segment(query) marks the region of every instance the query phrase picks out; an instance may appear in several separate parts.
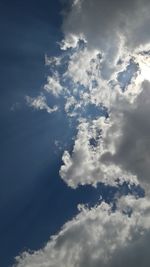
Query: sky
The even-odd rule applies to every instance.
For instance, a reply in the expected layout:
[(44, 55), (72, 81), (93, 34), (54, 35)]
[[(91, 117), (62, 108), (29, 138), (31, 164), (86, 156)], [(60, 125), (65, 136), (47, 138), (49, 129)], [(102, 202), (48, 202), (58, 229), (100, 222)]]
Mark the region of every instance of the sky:
[(0, 115), (1, 123), (0, 140), (1, 144), (0, 161), (0, 267), (97, 267), (101, 266), (106, 267), (133, 266), (149, 267), (150, 258), (149, 253), (150, 231), (150, 155), (150, 123), (149, 119), (150, 107), (150, 4), (148, 0), (43, 0), (18, 1), (0, 0), (0, 27), (2, 39), (0, 43), (0, 54), (1, 58), (0, 73)]

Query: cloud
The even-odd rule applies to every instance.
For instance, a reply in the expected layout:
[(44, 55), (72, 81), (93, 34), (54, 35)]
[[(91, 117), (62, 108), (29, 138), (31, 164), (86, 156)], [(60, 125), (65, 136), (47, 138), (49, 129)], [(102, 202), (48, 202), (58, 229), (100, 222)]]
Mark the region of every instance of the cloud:
[[(95, 107), (106, 107), (109, 111), (114, 102), (117, 103), (116, 99), (121, 96), (128, 99), (131, 103), (135, 97), (139, 94), (142, 80), (143, 82), (144, 74), (148, 74), (144, 77), (148, 77), (149, 68), (147, 71), (142, 71), (147, 68), (146, 66), (147, 58), (146, 54), (142, 54), (149, 46), (144, 46), (131, 53), (125, 49), (123, 49), (118, 58), (113, 64), (110, 64), (108, 57), (98, 49), (90, 50), (85, 42), (79, 41), (75, 48), (67, 50), (58, 57), (46, 59), (47, 63), (50, 67), (51, 75), (48, 76), (47, 83), (44, 88), (48, 93), (52, 94), (57, 98), (62, 99), (64, 104), (64, 109), (68, 116), (82, 116), (82, 111), (86, 109), (88, 105), (95, 105)], [(108, 68), (107, 62), (109, 66)]]
[(52, 108), (49, 107), (46, 102), (46, 97), (43, 95), (39, 95), (41, 96), (34, 97), (26, 96), (27, 105), (34, 108), (34, 109), (39, 110), (46, 110), (48, 113), (52, 113), (58, 110), (58, 108), (59, 107), (55, 106)]
[[(32, 253), (24, 252), (21, 256), (17, 257), (17, 267), (44, 267), (42, 266), (49, 267), (77, 267), (97, 267), (101, 266), (108, 267), (127, 267), (133, 267), (135, 266), (148, 267), (150, 258), (149, 252), (150, 232), (150, 200), (145, 198), (140, 199), (136, 199), (130, 196), (122, 198), (118, 203), (118, 209), (114, 212), (112, 211), (110, 206), (104, 202), (97, 206), (91, 209), (80, 207), (80, 213), (75, 218), (64, 225), (62, 229), (57, 235), (53, 236), (43, 249)], [(132, 211), (130, 217), (127, 212), (130, 208)]]
[[(104, 117), (97, 118), (99, 119), (88, 121), (82, 119), (78, 127), (78, 132), (75, 141), (72, 153), (71, 154), (66, 150), (62, 156), (63, 164), (60, 169), (60, 175), (63, 180), (71, 187), (76, 188), (80, 184), (84, 185), (89, 184), (95, 185), (99, 182), (111, 185), (116, 185), (119, 177), (121, 184), (125, 181), (132, 183), (137, 183), (136, 175), (132, 174), (130, 170), (126, 169), (122, 169), (119, 163), (115, 162), (111, 162), (107, 163), (103, 160), (101, 160), (108, 151), (113, 154), (115, 151), (115, 138), (118, 138), (120, 127), (118, 123), (114, 127), (114, 122)], [(113, 136), (114, 135), (114, 140)]]
[[(89, 51), (84, 43), (79, 42), (76, 48), (70, 51), (65, 52), (64, 54), (57, 58), (47, 60), (49, 61), (50, 69), (52, 73), (51, 76), (48, 76), (48, 82), (44, 87), (48, 93), (52, 94), (58, 98), (63, 99), (64, 105), (64, 109), (68, 116), (82, 116), (82, 111), (86, 109), (88, 105), (95, 105), (95, 107), (105, 107), (109, 108), (116, 97), (122, 90), (119, 84), (116, 80), (117, 78), (117, 74), (125, 68), (128, 63), (127, 58), (124, 58), (124, 63), (121, 65), (117, 65), (113, 70), (111, 74), (111, 79), (107, 79), (107, 70), (105, 67), (105, 60), (98, 50)], [(117, 85), (114, 91), (111, 82), (114, 81)]]
[(85, 120), (81, 120), (78, 129), (78, 133), (76, 137), (72, 153), (71, 154), (67, 151), (64, 152), (62, 159), (64, 163), (61, 167), (60, 174), (63, 180), (70, 186), (75, 188), (80, 184), (96, 184), (97, 182), (101, 182), (113, 185), (118, 178), (122, 181), (138, 182), (144, 186), (150, 185), (150, 179), (149, 175), (150, 171), (150, 142), (149, 138), (150, 134), (150, 123), (149, 119), (150, 109), (150, 81), (144, 81), (141, 86), (141, 90), (135, 99), (133, 103), (131, 103), (126, 99), (122, 98), (114, 104), (111, 109), (109, 118), (101, 117), (91, 121)]
[(44, 88), (48, 93), (52, 93), (55, 97), (57, 97), (62, 93), (63, 87), (61, 86), (59, 76), (57, 72), (52, 74), (54, 75), (52, 76), (48, 76), (47, 80), (47, 84), (45, 84)]
[(117, 48), (120, 41), (120, 37), (123, 36), (130, 47), (134, 47), (149, 42), (149, 31), (148, 27), (150, 22), (149, 17), (149, 0), (130, 0), (125, 1), (113, 0), (92, 0), (84, 0), (74, 1), (72, 0), (70, 6), (69, 12), (65, 13), (63, 25), (63, 30), (66, 35), (66, 44), (70, 37), (70, 36), (79, 37), (83, 36), (87, 42), (90, 48), (102, 49), (108, 53), (113, 57), (117, 52), (116, 48)]
[[(60, 105), (64, 105), (63, 107), (68, 116), (73, 117), (77, 117), (78, 131), (72, 152), (64, 151), (62, 159), (63, 163), (60, 169), (60, 174), (63, 180), (70, 186), (75, 188), (80, 184), (91, 184), (95, 185), (98, 181), (108, 184), (114, 184), (119, 177), (122, 182), (126, 180), (131, 182), (144, 181), (148, 182), (148, 159), (149, 153), (144, 150), (144, 146), (148, 148), (148, 142), (143, 138), (146, 134), (142, 132), (139, 138), (141, 124), (140, 120), (140, 105), (135, 107), (141, 96), (142, 90), (145, 91), (144, 79), (148, 78), (150, 68), (147, 64), (149, 57), (148, 51), (150, 51), (148, 28), (149, 22), (149, 4), (147, 0), (142, 1), (138, 0), (126, 1), (112, 0), (101, 1), (95, 0), (79, 0), (77, 1), (70, 1), (70, 7), (64, 16), (63, 28), (65, 37), (61, 44), (61, 49), (65, 50), (60, 56), (51, 58), (46, 57), (46, 64), (50, 66), (50, 74), (47, 79), (47, 84), (42, 88), (49, 93), (60, 99)], [(59, 109), (55, 106), (51, 109), (47, 104), (45, 96), (42, 94), (36, 98), (26, 97), (28, 105), (36, 109), (44, 109), (51, 113)], [(88, 110), (88, 105), (93, 105), (101, 111), (100, 115), (93, 117), (89, 121)], [(136, 130), (132, 130), (129, 124), (134, 110), (137, 115), (138, 135)], [(108, 111), (109, 118), (100, 118), (104, 108)], [(126, 128), (130, 128), (135, 140), (131, 140), (127, 134)], [(128, 149), (130, 142), (132, 147), (132, 153)], [(142, 114), (146, 115), (145, 106)], [(143, 155), (139, 154), (141, 149)], [(139, 142), (137, 149), (136, 142)], [(148, 134), (150, 129), (146, 129)]]
[(150, 142), (149, 138), (150, 134), (150, 123), (149, 119), (150, 109), (150, 82), (144, 81), (142, 85), (142, 91), (137, 97), (133, 104), (128, 104), (121, 101), (119, 110), (116, 109), (112, 110), (112, 125), (108, 131), (105, 141), (107, 144), (108, 140), (113, 145), (115, 149), (113, 153), (109, 152), (104, 153), (102, 157), (103, 162), (108, 163), (106, 164), (112, 163), (118, 165), (123, 169), (137, 176), (140, 183), (145, 184), (150, 184), (150, 176), (149, 178), (150, 170)]
[(103, 64), (101, 62), (104, 78), (109, 79), (116, 67), (119, 58), (124, 58), (124, 54), (128, 53), (133, 54), (136, 49), (150, 43), (150, 20), (149, 16), (150, 4), (148, 0), (129, 0), (125, 1), (113, 0), (82, 0), (76, 1), (72, 0), (70, 3), (70, 7), (64, 16), (63, 27), (62, 27), (65, 37), (63, 41), (63, 47), (67, 49), (69, 47), (74, 47), (78, 43), (69, 41), (72, 40), (83, 39), (86, 43), (89, 51), (97, 50), (103, 54)]

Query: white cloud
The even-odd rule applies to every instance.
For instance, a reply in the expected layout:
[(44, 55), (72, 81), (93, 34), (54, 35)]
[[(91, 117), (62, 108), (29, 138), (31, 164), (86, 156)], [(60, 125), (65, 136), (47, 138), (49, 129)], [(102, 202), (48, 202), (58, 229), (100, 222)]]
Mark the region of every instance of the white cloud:
[[(91, 184), (95, 185), (96, 183), (101, 182), (111, 185), (116, 185), (116, 181), (119, 177), (122, 182), (126, 181), (130, 181), (132, 183), (137, 181), (134, 175), (130, 174), (129, 170), (122, 170), (117, 163), (107, 164), (101, 161), (101, 157), (107, 152), (115, 153), (115, 147), (113, 141), (108, 134), (110, 130), (108, 129), (113, 129), (113, 126), (110, 120), (103, 117), (99, 117), (101, 118), (89, 122), (85, 120), (81, 121), (78, 127), (78, 132), (73, 149), (71, 156), (68, 151), (65, 151), (62, 158), (64, 164), (61, 167), (60, 171), (60, 175), (65, 182), (71, 187), (76, 188), (80, 184), (84, 185), (87, 184)], [(114, 134), (115, 138), (118, 137)]]
[[(65, 36), (64, 42), (67, 48), (70, 43), (71, 36), (79, 40), (84, 39), (87, 45), (87, 49), (89, 53), (96, 50), (103, 54), (103, 60), (101, 63), (101, 73), (103, 78), (107, 80), (110, 79), (111, 75), (116, 71), (117, 63), (120, 58), (123, 59), (128, 55), (132, 56), (137, 48), (149, 44), (150, 40), (150, 17), (149, 19), (150, 4), (148, 0), (129, 0), (125, 1), (111, 0), (84, 0), (76, 1), (72, 0), (70, 6), (69, 12), (65, 13), (63, 24), (63, 29)], [(82, 77), (82, 70), (81, 75)]]
[(149, 120), (150, 108), (150, 83), (145, 80), (142, 84), (138, 94), (134, 98), (132, 103), (126, 99), (121, 97), (116, 99), (110, 110), (110, 116), (107, 120), (103, 117), (90, 121), (85, 120), (81, 120), (78, 129), (78, 133), (76, 137), (72, 153), (65, 151), (62, 158), (64, 164), (61, 166), (60, 173), (61, 177), (69, 186), (76, 187), (80, 184), (95, 184), (98, 182), (103, 182), (107, 184), (114, 184), (116, 179), (118, 178), (122, 181), (138, 182), (148, 190), (150, 183), (149, 172), (150, 174), (150, 143), (149, 139), (150, 133), (150, 124)]
[(80, 84), (85, 86), (86, 87), (90, 85), (90, 81), (95, 77), (98, 71), (97, 69), (96, 71), (96, 67), (98, 67), (98, 60), (97, 55), (98, 57), (98, 51), (88, 51), (86, 47), (85, 49), (81, 50), (77, 50), (74, 54), (70, 56), (68, 68), (67, 72), (64, 74), (72, 78), (73, 82), (76, 83), (80, 83)]
[(26, 96), (26, 100), (28, 105), (31, 107), (32, 107), (37, 110), (45, 110), (49, 113), (52, 113), (58, 110), (58, 108), (59, 107), (55, 106), (52, 108), (49, 107), (46, 102), (46, 97), (43, 95), (39, 95), (41, 96), (34, 97)]
[(54, 96), (58, 97), (62, 92), (63, 88), (61, 84), (60, 85), (60, 81), (58, 73), (57, 72), (52, 74), (54, 75), (52, 76), (48, 76), (47, 79), (47, 84), (45, 84), (44, 88), (48, 93), (52, 93)]
[[(53, 75), (48, 77), (48, 83), (43, 88), (57, 97), (60, 96), (65, 99), (66, 102), (64, 108), (68, 115), (69, 116), (81, 115), (81, 108), (86, 108), (87, 105), (92, 104), (98, 107), (104, 106), (109, 109), (116, 103), (116, 99), (121, 97), (126, 98), (131, 102), (133, 101), (140, 92), (141, 84), (143, 80), (146, 57), (139, 54), (139, 50), (135, 50), (135, 52), (131, 54), (128, 50), (122, 49), (120, 54), (121, 58), (119, 59), (121, 63), (116, 62), (110, 67), (107, 66), (108, 58), (98, 50), (89, 50), (85, 43), (83, 46), (78, 43), (77, 48), (70, 51), (64, 52), (64, 54), (57, 58), (53, 58), (48, 60), (50, 66), (53, 71)], [(118, 80), (118, 74), (123, 71), (125, 71), (128, 66), (136, 63), (139, 69), (133, 76), (130, 83), (126, 85), (126, 91), (122, 92), (121, 86)], [(147, 68), (145, 71), (145, 76), (149, 74)], [(59, 73), (59, 68), (61, 64), (61, 73)], [(144, 48), (143, 45), (141, 52)], [(140, 71), (142, 72), (140, 76)]]
[(67, 36), (67, 40), (64, 39), (60, 44), (61, 49), (64, 50), (68, 49), (69, 48), (75, 48), (77, 46), (79, 39), (76, 35), (70, 34)]
[[(18, 262), (17, 267), (63, 267), (97, 267), (101, 266), (108, 267), (132, 267), (136, 266), (145, 267), (149, 266), (150, 257), (149, 252), (150, 232), (150, 200), (146, 198), (136, 200), (132, 197), (125, 197), (119, 201), (117, 210), (113, 213), (110, 206), (104, 202), (96, 207), (89, 209), (83, 207), (79, 214), (77, 217), (65, 224), (62, 229), (57, 235), (53, 236), (44, 248), (38, 251), (32, 253), (24, 252), (20, 257), (16, 257)], [(131, 216), (128, 216), (127, 211), (131, 210)]]
[(59, 66), (61, 63), (61, 57), (48, 57), (46, 53), (45, 55), (45, 64), (46, 66), (50, 66), (54, 65)]

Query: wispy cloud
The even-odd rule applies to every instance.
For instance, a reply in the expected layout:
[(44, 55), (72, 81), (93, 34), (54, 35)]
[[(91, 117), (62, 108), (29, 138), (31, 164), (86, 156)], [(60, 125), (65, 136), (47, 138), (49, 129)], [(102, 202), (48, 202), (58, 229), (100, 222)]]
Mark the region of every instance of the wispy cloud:
[(44, 95), (39, 95), (41, 96), (33, 97), (28, 96), (24, 97), (26, 98), (27, 106), (28, 104), (31, 108), (32, 107), (37, 110), (45, 110), (49, 113), (52, 113), (58, 110), (58, 108), (59, 107), (55, 106), (52, 108), (51, 108), (47, 105), (46, 98)]

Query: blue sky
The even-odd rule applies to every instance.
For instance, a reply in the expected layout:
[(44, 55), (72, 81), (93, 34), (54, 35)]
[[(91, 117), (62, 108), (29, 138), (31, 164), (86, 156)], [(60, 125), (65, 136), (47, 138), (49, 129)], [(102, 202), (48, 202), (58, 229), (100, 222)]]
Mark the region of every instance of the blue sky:
[[(149, 96), (148, 63), (147, 48), (148, 44), (146, 29), (144, 34), (140, 32), (144, 24), (147, 30), (149, 23), (145, 14), (145, 22), (141, 19), (136, 30), (140, 39), (134, 37), (135, 22), (130, 14), (130, 4), (125, 6), (114, 1), (113, 11), (115, 16), (109, 17), (112, 3), (108, 0), (109, 7), (105, 9), (108, 20), (101, 14), (100, 22), (105, 28), (97, 27), (100, 9), (105, 7), (103, 0), (99, 2), (94, 0), (90, 10), (90, 0), (86, 2), (74, 1), (63, 17), (62, 10), (69, 6), (69, 2), (57, 1), (1, 1), (0, 5), (0, 26), (2, 39), (0, 45), (1, 64), (0, 69), (0, 109), (1, 128), (0, 135), (1, 148), (0, 157), (0, 266), (5, 267), (11, 266), (15, 261), (15, 257), (26, 251), (40, 251), (46, 243), (53, 247), (49, 251), (51, 262), (53, 258), (52, 254), (57, 252), (57, 244), (61, 255), (61, 251), (67, 251), (65, 241), (59, 242), (60, 236), (64, 234), (64, 240), (70, 241), (72, 251), (76, 251), (73, 244), (74, 240), (74, 231), (78, 230), (76, 236), (80, 236), (80, 229), (73, 230), (75, 221), (82, 223), (82, 216), (92, 237), (88, 236), (82, 236), (95, 242), (93, 231), (86, 218), (90, 218), (92, 212), (102, 217), (95, 220), (95, 228), (98, 232), (97, 220), (102, 224), (104, 234), (106, 229), (102, 218), (107, 209), (103, 208), (104, 203), (110, 207), (108, 224), (111, 230), (115, 216), (119, 230), (119, 223), (127, 222), (123, 228), (128, 229), (128, 218), (132, 217), (139, 232), (142, 226), (145, 231), (149, 231), (148, 224), (141, 222), (137, 226), (135, 217), (140, 213), (143, 206), (145, 222), (150, 218), (146, 216), (149, 203), (149, 164), (147, 160), (149, 153), (149, 123), (144, 117), (149, 111), (149, 101), (142, 103)], [(133, 32), (120, 28), (119, 13), (123, 11), (129, 18)], [(27, 254), (28, 266), (21, 258), (18, 266), (31, 267), (37, 259)], [(97, 267), (104, 259), (97, 255), (98, 261), (92, 260), (93, 250), (92, 246), (88, 267), (93, 266)], [(83, 258), (79, 256), (79, 267), (85, 267), (88, 248), (83, 253)], [(63, 263), (74, 267), (76, 263), (76, 258), (71, 263), (68, 255), (64, 253)], [(115, 255), (107, 266), (113, 267), (116, 261)], [(49, 238), (56, 234), (56, 247)], [(131, 256), (128, 267), (135, 266)], [(114, 33), (111, 43), (109, 37), (108, 32)], [(125, 37), (118, 40), (117, 31)], [(43, 252), (42, 263), (46, 263), (46, 256)], [(118, 251), (118, 260), (124, 251)], [(140, 10), (148, 5), (146, 0)], [(85, 15), (85, 20), (83, 24), (81, 13)], [(123, 43), (123, 39), (128, 39), (130, 43)], [(38, 267), (42, 267), (40, 255)], [(57, 110), (48, 111), (57, 105)], [(139, 7), (132, 1), (137, 11)], [(110, 45), (104, 47), (104, 41)], [(53, 267), (58, 266), (59, 256), (58, 261)], [(82, 243), (79, 238), (78, 244)], [(121, 232), (122, 237), (126, 236)]]
[[(52, 181), (53, 175), (57, 178), (56, 171), (52, 169), (51, 165), (57, 166), (57, 156), (54, 156), (51, 140), (56, 135), (55, 130), (55, 118), (49, 119), (45, 112), (41, 113), (32, 112), (24, 104), (24, 100), (25, 94), (35, 94), (43, 84), (45, 80), (46, 70), (44, 66), (44, 57), (45, 53), (57, 53), (57, 48), (55, 43), (61, 36), (60, 28), (61, 18), (59, 15), (60, 5), (57, 1), (28, 1), (24, 2), (16, 1), (1, 1), (0, 5), (2, 40), (0, 46), (1, 59), (0, 76), (1, 84), (0, 97), (1, 115), (1, 151), (0, 156), (1, 160), (0, 177), (0, 188), (1, 202), (0, 206), (1, 220), (0, 226), (1, 238), (1, 266), (8, 266), (13, 260), (14, 256), (25, 247), (37, 248), (49, 237), (44, 235), (36, 239), (36, 232), (31, 236), (32, 230), (37, 226), (32, 211), (35, 210), (35, 217), (39, 215), (43, 205), (48, 202), (54, 201), (55, 197), (50, 186), (55, 187)], [(11, 107), (18, 101), (23, 106), (20, 110), (11, 111)], [(51, 233), (55, 230), (54, 221), (50, 225), (51, 218), (49, 218), (49, 224), (52, 228)], [(49, 185), (50, 191), (46, 193), (44, 191), (45, 184)], [(44, 220), (46, 221), (47, 212), (45, 208)], [(28, 231), (30, 223), (33, 229)], [(62, 134), (67, 136), (67, 132), (63, 133), (62, 127)]]

